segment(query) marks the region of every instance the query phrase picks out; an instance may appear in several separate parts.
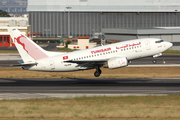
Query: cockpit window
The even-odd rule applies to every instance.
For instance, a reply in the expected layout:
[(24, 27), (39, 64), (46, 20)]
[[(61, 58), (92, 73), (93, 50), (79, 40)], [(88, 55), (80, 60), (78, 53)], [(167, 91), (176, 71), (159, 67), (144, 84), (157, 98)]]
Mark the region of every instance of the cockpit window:
[(155, 43), (160, 43), (165, 41), (163, 40), (158, 40), (160, 41), (155, 41)]

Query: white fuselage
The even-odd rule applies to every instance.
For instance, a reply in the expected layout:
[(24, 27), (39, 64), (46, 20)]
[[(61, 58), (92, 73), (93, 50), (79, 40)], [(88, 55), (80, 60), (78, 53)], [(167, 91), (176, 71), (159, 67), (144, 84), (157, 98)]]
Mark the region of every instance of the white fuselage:
[[(64, 62), (69, 60), (76, 61), (90, 61), (97, 60), (101, 61), (108, 60), (111, 58), (120, 57), (125, 57), (128, 59), (126, 60), (131, 60), (149, 56), (152, 56), (160, 53), (170, 48), (172, 45), (171, 43), (163, 41), (160, 42), (161, 39), (151, 38), (147, 38), (143, 39), (140, 39), (127, 41), (98, 47), (93, 48), (84, 50), (80, 50), (63, 54), (57, 55), (50, 57), (42, 59), (35, 61), (39, 64), (29, 67), (23, 67), (23, 68), (28, 70), (45, 71), (74, 71), (86, 69), (91, 69), (95, 67), (90, 65), (84, 65), (89, 67), (83, 67), (76, 63)], [(88, 64), (88, 63), (89, 62), (85, 63)]]

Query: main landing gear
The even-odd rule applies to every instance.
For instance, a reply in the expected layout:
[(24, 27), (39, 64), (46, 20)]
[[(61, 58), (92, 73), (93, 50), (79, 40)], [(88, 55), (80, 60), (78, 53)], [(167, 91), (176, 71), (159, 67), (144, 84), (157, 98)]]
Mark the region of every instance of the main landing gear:
[(97, 67), (95, 72), (94, 75), (95, 77), (99, 77), (102, 72), (99, 67)]

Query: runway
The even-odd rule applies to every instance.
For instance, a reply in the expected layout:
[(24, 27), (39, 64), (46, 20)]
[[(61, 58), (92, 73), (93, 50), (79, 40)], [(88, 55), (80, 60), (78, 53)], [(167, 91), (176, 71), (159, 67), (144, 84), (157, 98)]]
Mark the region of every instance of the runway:
[[(158, 60), (157, 61), (156, 65), (157, 64), (180, 64), (180, 55), (163, 55), (154, 59)], [(148, 64), (152, 64), (152, 62), (153, 58), (151, 57), (147, 57), (145, 58), (134, 60), (130, 63), (130, 65), (134, 65), (141, 64), (141, 65)]]
[(17, 99), (38, 98), (68, 98), (84, 96), (117, 96), (138, 95), (161, 95), (180, 94), (180, 78), (166, 78), (160, 79), (156, 78), (152, 79), (8, 79), (10, 78), (6, 79), (1, 78), (0, 81), (0, 99)]
[[(165, 64), (169, 65), (172, 64), (170, 65), (175, 64), (180, 64), (180, 55), (163, 55), (161, 56), (157, 58), (156, 57), (157, 62), (156, 65), (163, 65), (161, 64), (165, 65)], [(139, 59), (131, 61), (131, 63), (129, 63), (129, 67), (131, 65), (146, 65), (148, 64), (153, 65), (152, 60), (154, 59), (151, 57), (147, 57), (145, 58)], [(18, 59), (16, 60), (12, 60), (16, 58), (11, 58), (10, 60), (6, 60), (0, 59), (0, 67), (10, 67), (10, 65), (14, 64), (18, 64)]]
[[(160, 79), (156, 78), (152, 79), (11, 79), (9, 78), (5, 79), (1, 78), (0, 81), (0, 99), (17, 99), (40, 98), (68, 98), (86, 96), (115, 96), (138, 95), (160, 95), (179, 94), (180, 92), (180, 78), (174, 79), (168, 78)], [(157, 64), (155, 65), (179, 65), (180, 63), (180, 55), (164, 55), (157, 58)], [(133, 60), (129, 65), (129, 66), (138, 65), (148, 65), (146, 64), (152, 65), (152, 57), (148, 57), (143, 59)], [(3, 67), (8, 67), (12, 64), (17, 64), (17, 60), (0, 60), (0, 66)]]

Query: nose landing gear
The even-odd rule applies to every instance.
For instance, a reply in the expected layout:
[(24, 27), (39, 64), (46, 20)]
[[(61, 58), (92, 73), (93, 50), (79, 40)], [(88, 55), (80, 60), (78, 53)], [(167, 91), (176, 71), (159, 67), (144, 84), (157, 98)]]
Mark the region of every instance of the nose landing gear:
[(158, 62), (156, 61), (158, 60), (154, 59), (152, 60), (153, 64), (156, 64)]
[(96, 69), (96, 70), (94, 74), (95, 77), (99, 77), (102, 72), (99, 67), (97, 68)]
[(163, 53), (160, 53), (153, 55), (153, 61), (152, 59), (153, 64), (156, 64), (157, 62), (158, 61), (154, 58), (161, 56), (162, 54)]

